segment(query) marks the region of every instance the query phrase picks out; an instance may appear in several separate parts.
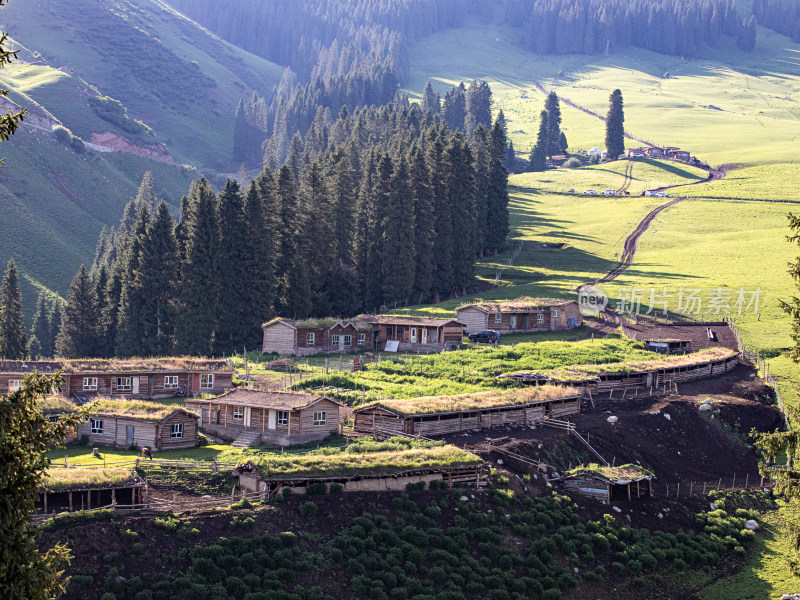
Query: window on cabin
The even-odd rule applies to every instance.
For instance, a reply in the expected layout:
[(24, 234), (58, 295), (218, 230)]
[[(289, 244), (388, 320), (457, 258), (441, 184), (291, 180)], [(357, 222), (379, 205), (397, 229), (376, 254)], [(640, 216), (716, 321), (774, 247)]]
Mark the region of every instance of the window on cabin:
[(364, 333), (359, 333), (358, 336), (358, 344), (361, 345), (365, 345), (366, 341), (366, 334)]
[(170, 438), (183, 438), (183, 423), (171, 424), (171, 429)]
[(20, 380), (10, 380), (8, 386), (9, 392), (14, 392), (20, 390), (22, 386), (22, 381)]
[(244, 412), (244, 407), (240, 406), (234, 406), (232, 415), (234, 420), (243, 420)]
[(96, 391), (98, 388), (98, 377), (83, 377), (83, 391)]
[(315, 345), (315, 333), (313, 332), (307, 332), (306, 337), (306, 344), (307, 346), (311, 346)]
[(344, 346), (351, 346), (352, 344), (352, 336), (350, 335), (344, 335)]
[(313, 414), (313, 426), (325, 426), (327, 422), (326, 419), (326, 411), (315, 411)]
[(289, 415), (288, 411), (277, 411), (277, 417), (276, 419), (277, 425), (288, 425), (289, 419)]
[(132, 377), (116, 377), (116, 391), (130, 391), (132, 388)]
[(172, 375), (170, 376), (165, 376), (164, 381), (164, 389), (173, 389), (178, 388), (178, 375)]
[(501, 323), (502, 321), (502, 313), (495, 313), (494, 316), (494, 322), (497, 323)]
[(517, 327), (517, 317), (516, 315), (512, 315), (510, 318), (510, 328), (512, 329), (516, 329)]
[(542, 313), (538, 313), (537, 316), (537, 322), (539, 323), (543, 323), (544, 321), (544, 314)]
[(553, 317), (558, 317), (558, 311), (557, 309), (553, 309), (552, 311)]
[(214, 375), (209, 373), (201, 374), (200, 381), (200, 389), (209, 389), (213, 388), (214, 384)]
[(103, 434), (103, 419), (90, 419), (90, 430), (92, 434)]
[(338, 334), (332, 334), (331, 337), (331, 341), (332, 345), (337, 346), (339, 345), (340, 341), (340, 335)]

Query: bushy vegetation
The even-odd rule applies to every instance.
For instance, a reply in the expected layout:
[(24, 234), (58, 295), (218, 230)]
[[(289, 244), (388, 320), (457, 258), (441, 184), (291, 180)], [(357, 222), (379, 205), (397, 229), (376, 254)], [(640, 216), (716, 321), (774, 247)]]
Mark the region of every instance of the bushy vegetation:
[(128, 115), (126, 109), (120, 101), (107, 96), (89, 98), (89, 105), (99, 117), (130, 134), (150, 137), (154, 139), (156, 135), (151, 128), (138, 120), (131, 119)]

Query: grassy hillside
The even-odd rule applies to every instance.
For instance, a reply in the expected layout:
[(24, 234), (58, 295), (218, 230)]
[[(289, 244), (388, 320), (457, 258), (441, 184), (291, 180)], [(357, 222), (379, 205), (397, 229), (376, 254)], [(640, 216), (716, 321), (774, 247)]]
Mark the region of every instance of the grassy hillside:
[[(66, 4), (28, 0), (12, 3), (0, 10), (0, 28), (9, 32), (20, 51), (20, 60), (0, 71), (0, 86), (10, 90), (9, 100), (31, 112), (19, 133), (0, 148), (7, 165), (0, 170), (0, 263), (13, 256), (23, 273), (23, 301), (26, 315), (30, 318), (39, 286), (63, 295), (79, 264), (91, 262), (100, 228), (118, 223), (124, 204), (133, 197), (145, 171), (152, 170), (158, 195), (169, 202), (174, 211), (193, 178), (234, 171), (231, 159), (233, 117), (239, 98), (255, 91), (268, 96), (281, 73), (280, 67), (228, 45), (157, 0), (134, 0), (123, 2), (78, 0)], [(88, 143), (94, 134), (110, 132), (132, 145), (171, 156), (175, 163), (159, 162), (127, 152), (98, 152), (88, 147), (83, 153), (58, 143), (49, 129), (61, 124)], [(106, 96), (119, 100), (127, 111), (127, 120), (115, 122), (93, 107), (89, 99)]]

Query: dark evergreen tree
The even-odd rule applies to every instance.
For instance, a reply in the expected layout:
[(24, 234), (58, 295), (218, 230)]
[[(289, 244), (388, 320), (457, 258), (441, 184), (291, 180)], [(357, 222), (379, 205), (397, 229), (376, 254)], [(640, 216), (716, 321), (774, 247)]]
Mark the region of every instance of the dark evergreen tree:
[[(150, 211), (147, 205), (141, 204), (137, 222), (129, 237), (129, 241), (122, 257), (122, 290), (116, 332), (115, 355), (125, 357), (146, 355), (148, 344), (145, 338), (144, 323), (146, 298), (149, 292), (144, 286), (142, 278), (142, 257), (147, 241), (146, 237), (150, 221)], [(97, 310), (99, 315), (100, 308), (98, 305)]]
[(138, 210), (140, 210), (141, 205), (146, 205), (151, 213), (155, 210), (157, 201), (153, 178), (151, 171), (145, 171), (134, 202)]
[(545, 103), (545, 110), (547, 113), (547, 138), (548, 142), (547, 149), (547, 154), (549, 158), (560, 154), (561, 150), (560, 142), (561, 132), (560, 128), (562, 119), (561, 115), (559, 99), (555, 92), (550, 92)]
[(495, 254), (505, 246), (509, 230), (508, 199), (508, 172), (503, 163), (503, 151), (506, 146), (507, 134), (502, 111), (496, 120), (491, 133), (491, 145), (492, 149), (491, 158), (489, 189), (487, 195), (487, 222), (485, 227), (486, 251)]
[(22, 302), (18, 272), (14, 260), (10, 258), (0, 288), (0, 310), (2, 310), (2, 319), (0, 323), (0, 356), (8, 360), (23, 360), (27, 357), (28, 341), (24, 325), (22, 309)]
[[(52, 358), (52, 351), (54, 343), (50, 327), (48, 304), (48, 298), (46, 292), (41, 290), (38, 297), (29, 339), (29, 354), (33, 360), (39, 357)], [(38, 352), (34, 352), (32, 346), (34, 338), (38, 346)]]
[(565, 134), (562, 130), (560, 137), (559, 144), (560, 142), (561, 153), (565, 155), (567, 154), (567, 152), (568, 148), (569, 148), (567, 139)]
[(88, 358), (97, 356), (100, 343), (100, 317), (97, 298), (94, 286), (84, 265), (81, 265), (70, 286), (64, 311), (63, 320), (56, 339), (56, 354), (63, 358)]
[(478, 126), (482, 125), (487, 129), (491, 128), (492, 124), (491, 112), (492, 96), (491, 89), (487, 82), (474, 80), (470, 85), (466, 93), (466, 105), (465, 132), (467, 136), (471, 137)]
[(529, 159), (529, 170), (535, 172), (540, 172), (546, 170), (547, 164), (548, 131), (547, 112), (543, 109), (540, 114), (540, 120), (536, 143), (531, 151)]
[(426, 158), (430, 179), (430, 188), (432, 194), (435, 220), (434, 225), (434, 246), (433, 253), (435, 262), (432, 289), (436, 296), (438, 303), (438, 297), (443, 294), (449, 295), (454, 285), (453, 258), (453, 235), (451, 209), (447, 192), (447, 173), (444, 152), (444, 145), (441, 132), (433, 132), (433, 137), (428, 141)]
[(355, 259), (361, 303), (366, 310), (375, 310), (379, 305), (375, 267), (377, 266), (375, 241), (378, 237), (378, 210), (376, 205), (374, 192), (377, 173), (376, 158), (371, 152), (368, 158), (359, 190), (356, 214)]
[(488, 221), (488, 199), (491, 179), (491, 143), (487, 129), (481, 124), (475, 130), (470, 143), (470, 148), (474, 161), (475, 183), (476, 220), (475, 239), (475, 246), (479, 256), (483, 256), (486, 249), (486, 232)]
[(447, 92), (443, 103), (442, 112), (443, 117), (449, 129), (453, 131), (464, 131), (465, 127), (466, 111), (466, 89), (462, 81), (458, 87), (454, 87), (451, 91)]
[(410, 183), (408, 165), (405, 157), (401, 156), (392, 175), (391, 189), (383, 216), (382, 265), (382, 284), (385, 303), (407, 303), (412, 291), (415, 279), (414, 244), (415, 239), (414, 224), (414, 197)]
[(50, 347), (43, 347), (43, 351), (47, 357), (54, 357), (56, 354), (56, 341), (59, 333), (60, 333), (63, 322), (63, 313), (62, 302), (60, 299), (56, 298), (53, 303), (53, 307), (49, 317), (50, 327)]
[(353, 283), (356, 279), (355, 270), (355, 256), (354, 239), (356, 234), (355, 219), (355, 207), (352, 199), (355, 186), (355, 179), (350, 160), (347, 155), (342, 155), (336, 163), (329, 191), (332, 200), (334, 232), (334, 262), (326, 286), (332, 308), (331, 315), (354, 315), (360, 306), (357, 290)]
[[(306, 215), (303, 242), (301, 252), (306, 256), (307, 271), (311, 294), (312, 305), (310, 310), (317, 314), (328, 315), (333, 314), (333, 307), (327, 284), (333, 272), (336, 259), (335, 215), (332, 200), (322, 172), (322, 168), (317, 161), (309, 165), (304, 175), (300, 189), (300, 200), (301, 212)], [(312, 257), (307, 249), (313, 246), (316, 250)]]
[(171, 354), (174, 343), (174, 335), (176, 315), (175, 310), (177, 300), (178, 266), (179, 258), (174, 223), (166, 204), (163, 200), (157, 207), (155, 216), (148, 226), (141, 255), (141, 279), (142, 287), (145, 291), (143, 312), (144, 354), (158, 356)]
[(431, 292), (434, 263), (433, 249), (434, 245), (435, 217), (433, 213), (433, 201), (430, 184), (430, 178), (424, 154), (421, 150), (415, 149), (412, 154), (410, 172), (410, 184), (414, 202), (414, 249), (415, 267), (414, 272), (413, 303), (421, 303), (429, 297)]
[(439, 95), (434, 92), (430, 81), (428, 81), (423, 93), (421, 106), (423, 111), (427, 112), (431, 112), (435, 115), (439, 115), (441, 108), (441, 100)]
[(202, 179), (194, 184), (190, 195), (188, 216), (186, 217), (186, 260), (180, 265), (181, 277), (181, 284), (178, 295), (178, 315), (175, 332), (175, 347), (178, 354), (210, 355), (212, 347), (218, 313), (219, 287), (217, 269), (217, 254), (219, 250), (219, 234), (217, 220), (216, 198), (207, 180)]
[(473, 281), (475, 260), (477, 251), (476, 238), (477, 219), (475, 196), (475, 182), (473, 158), (465, 139), (459, 134), (451, 138), (445, 153), (447, 179), (446, 177), (447, 200), (451, 208), (452, 230), (452, 256), (453, 284), (462, 294), (466, 294), (466, 287)]
[(612, 92), (609, 98), (610, 105), (606, 120), (606, 147), (609, 159), (615, 160), (625, 152), (624, 135), (624, 122), (623, 99), (621, 91), (617, 89)]

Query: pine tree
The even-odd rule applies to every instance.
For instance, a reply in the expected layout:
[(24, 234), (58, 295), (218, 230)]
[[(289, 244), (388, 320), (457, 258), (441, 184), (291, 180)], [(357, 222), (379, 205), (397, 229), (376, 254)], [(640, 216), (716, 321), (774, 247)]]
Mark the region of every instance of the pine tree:
[(491, 160), (489, 189), (487, 193), (487, 221), (485, 228), (486, 247), (489, 252), (496, 253), (505, 246), (509, 230), (508, 199), (508, 172), (503, 163), (503, 151), (506, 145), (507, 134), (502, 110), (496, 120), (491, 133)]
[(151, 171), (146, 171), (143, 176), (142, 180), (135, 199), (135, 204), (138, 211), (144, 203), (147, 207), (151, 214), (155, 209), (157, 200), (155, 190), (153, 179)]
[(472, 136), (476, 128), (481, 125), (488, 129), (492, 126), (491, 111), (492, 94), (488, 83), (484, 81), (481, 82), (473, 81), (466, 92), (466, 105), (465, 132), (468, 137)]
[(181, 287), (178, 294), (179, 302), (175, 334), (176, 353), (206, 356), (210, 355), (216, 326), (219, 292), (217, 273), (217, 254), (219, 250), (216, 197), (208, 181), (203, 178), (195, 183), (190, 194), (188, 215), (186, 219), (186, 259), (181, 265)]
[(483, 256), (486, 246), (486, 231), (488, 224), (488, 198), (491, 178), (490, 174), (491, 168), (491, 145), (487, 129), (481, 124), (475, 130), (470, 143), (470, 148), (474, 159), (475, 171), (475, 186), (476, 220), (475, 246), (479, 256)]
[(157, 207), (155, 217), (148, 225), (141, 255), (141, 279), (142, 287), (146, 292), (144, 299), (143, 315), (144, 353), (148, 355), (159, 356), (170, 354), (173, 350), (175, 322), (175, 309), (178, 285), (178, 250), (174, 230), (174, 224), (166, 203), (162, 200)]
[(28, 341), (24, 325), (22, 309), (22, 301), (18, 273), (14, 260), (10, 258), (0, 289), (0, 308), (2, 312), (2, 321), (0, 321), (0, 356), (8, 360), (24, 360), (27, 355), (28, 347)]
[(615, 160), (625, 152), (624, 135), (624, 121), (623, 100), (621, 91), (617, 89), (612, 92), (609, 98), (610, 104), (606, 120), (606, 150), (610, 159)]
[(378, 213), (376, 204), (374, 200), (374, 184), (377, 168), (374, 154), (370, 152), (367, 161), (359, 190), (356, 214), (356, 232), (354, 248), (360, 303), (367, 311), (377, 308), (377, 278), (373, 269), (375, 262), (373, 258), (376, 248), (374, 241), (376, 237)]
[(355, 179), (349, 156), (343, 155), (335, 164), (330, 193), (333, 208), (334, 230), (334, 262), (326, 287), (332, 307), (332, 315), (354, 315), (359, 306), (356, 287), (352, 284), (355, 280), (355, 256), (354, 239), (356, 234), (355, 219), (355, 212), (352, 199), (355, 186)]
[(94, 286), (84, 265), (82, 265), (72, 281), (68, 294), (62, 324), (56, 340), (56, 352), (58, 356), (65, 358), (88, 358), (97, 356), (100, 342), (100, 333), (99, 329), (100, 317), (97, 298)]
[(323, 175), (322, 168), (318, 162), (314, 162), (306, 170), (300, 188), (300, 199), (301, 211), (309, 216), (305, 222), (305, 239), (302, 245), (304, 249), (313, 246), (316, 254), (307, 261), (309, 282), (311, 287), (313, 310), (318, 315), (332, 315), (333, 308), (326, 284), (333, 271), (336, 259), (335, 252), (335, 215), (331, 198)]
[(453, 131), (464, 131), (466, 114), (466, 89), (463, 82), (446, 94), (442, 109), (443, 117), (449, 129)]
[[(52, 349), (53, 343), (53, 337), (51, 333), (49, 317), (49, 312), (47, 307), (48, 299), (46, 292), (41, 290), (38, 297), (29, 339), (29, 354), (33, 360), (38, 357), (52, 358), (52, 353), (48, 354)], [(39, 346), (38, 352), (34, 353), (32, 346), (34, 338)]]
[(248, 321), (246, 313), (246, 289), (249, 283), (244, 260), (245, 240), (247, 232), (244, 216), (244, 204), (238, 183), (229, 179), (218, 198), (219, 249), (216, 258), (216, 272), (219, 284), (219, 307), (216, 333), (214, 343), (214, 354), (231, 354), (241, 347), (248, 335)]
[(448, 201), (446, 184), (447, 176), (444, 154), (444, 146), (439, 132), (433, 132), (432, 138), (428, 143), (426, 160), (430, 178), (430, 187), (433, 201), (435, 221), (434, 226), (434, 245), (433, 254), (435, 262), (433, 277), (432, 289), (436, 295), (435, 303), (441, 294), (450, 294), (454, 283), (453, 264), (453, 234), (451, 212), (451, 207)]
[(412, 152), (410, 176), (410, 185), (414, 200), (414, 231), (415, 267), (413, 291), (413, 303), (422, 303), (431, 293), (434, 262), (433, 250), (434, 246), (434, 225), (433, 202), (430, 185), (430, 178), (424, 154), (421, 150), (416, 149)]
[(531, 151), (529, 159), (529, 170), (535, 172), (540, 172), (546, 170), (547, 164), (548, 131), (547, 112), (543, 109), (540, 114), (540, 120), (536, 143)]
[(391, 180), (388, 201), (384, 215), (382, 249), (383, 253), (382, 270), (383, 295), (386, 302), (406, 302), (411, 294), (415, 277), (414, 248), (414, 199), (409, 180), (408, 164), (405, 157), (401, 156)]
[(559, 99), (555, 92), (550, 92), (545, 103), (545, 109), (547, 113), (547, 138), (548, 142), (547, 149), (547, 156), (552, 157), (561, 154), (560, 140), (561, 132), (560, 128), (562, 119), (561, 115)]
[(561, 153), (565, 155), (567, 152), (569, 145), (568, 147), (568, 142), (565, 134), (562, 130), (559, 141), (560, 143)]
[(120, 303), (122, 292), (122, 266), (119, 262), (111, 270), (105, 292), (105, 308), (101, 313), (101, 319), (99, 328), (99, 332), (100, 341), (98, 355), (104, 357), (111, 357), (115, 356), (115, 350)]
[(134, 228), (129, 237), (129, 241), (122, 258), (123, 262), (122, 273), (122, 290), (119, 309), (115, 345), (115, 355), (123, 357), (138, 356), (144, 356), (149, 345), (145, 337), (144, 327), (146, 298), (150, 290), (145, 289), (142, 277), (142, 261), (150, 219), (150, 210), (146, 204), (141, 204), (138, 219)]
[(422, 110), (426, 112), (431, 112), (435, 115), (439, 115), (441, 108), (441, 101), (439, 95), (434, 92), (430, 81), (428, 81), (422, 96)]
[(474, 277), (474, 266), (477, 252), (475, 231), (477, 226), (476, 219), (475, 184), (473, 158), (465, 139), (461, 134), (453, 136), (445, 152), (446, 170), (447, 174), (446, 181), (447, 201), (451, 208), (452, 229), (453, 233), (452, 254), (453, 284), (464, 293)]
[(49, 317), (50, 329), (49, 347), (43, 347), (43, 351), (47, 357), (54, 357), (56, 354), (56, 341), (63, 325), (63, 312), (62, 301), (57, 297), (53, 304), (53, 307)]

